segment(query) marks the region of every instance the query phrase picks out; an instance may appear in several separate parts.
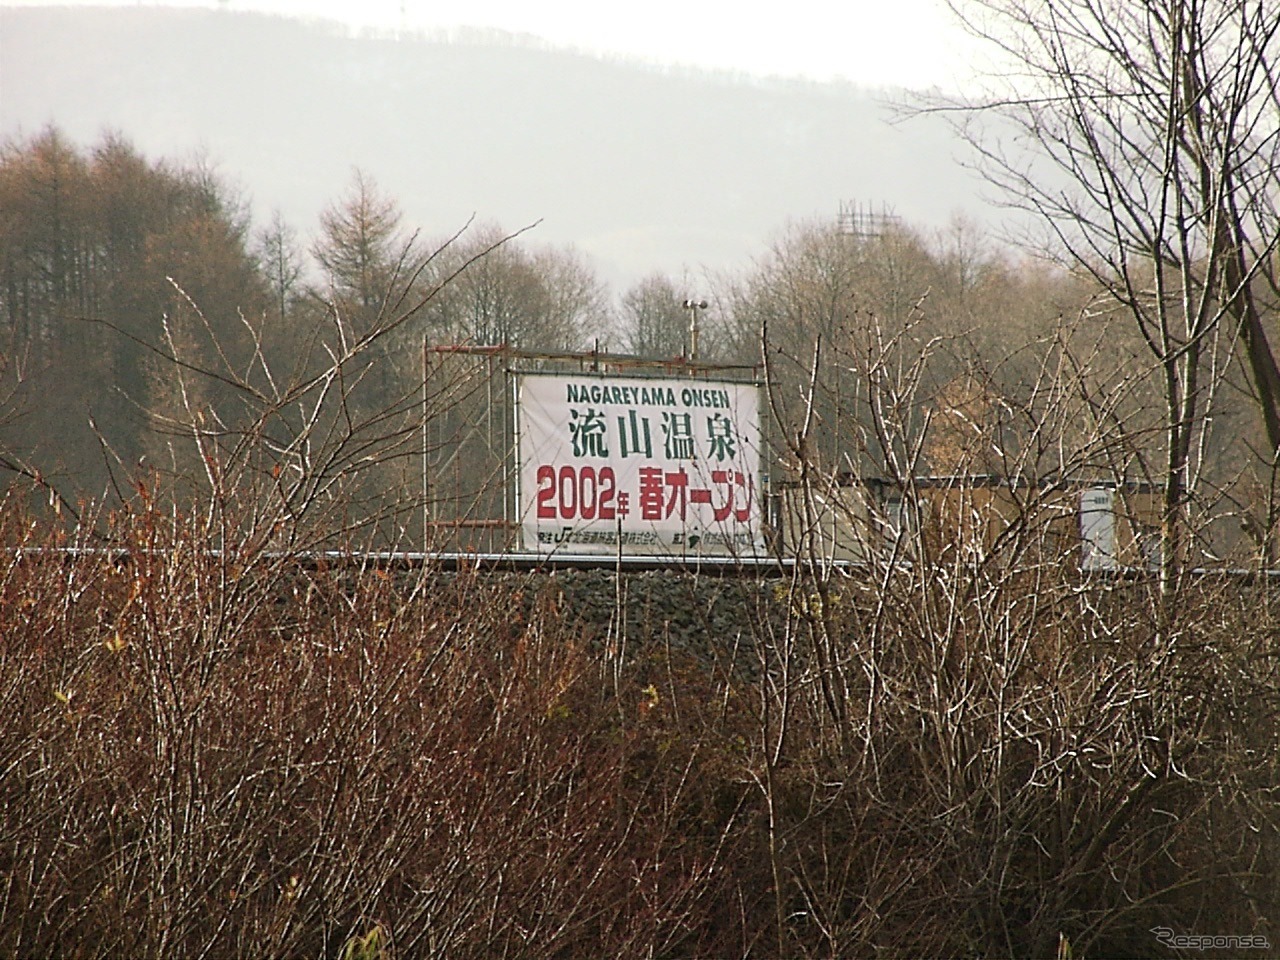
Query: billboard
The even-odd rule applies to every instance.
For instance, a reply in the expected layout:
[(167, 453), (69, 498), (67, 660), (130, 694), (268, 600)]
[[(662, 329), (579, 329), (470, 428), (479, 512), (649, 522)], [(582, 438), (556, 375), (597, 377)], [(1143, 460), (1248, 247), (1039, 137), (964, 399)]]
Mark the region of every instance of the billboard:
[(518, 503), (524, 549), (535, 552), (722, 557), (752, 555), (763, 550), (759, 389), (755, 384), (721, 381), (525, 373), (517, 381), (520, 476)]

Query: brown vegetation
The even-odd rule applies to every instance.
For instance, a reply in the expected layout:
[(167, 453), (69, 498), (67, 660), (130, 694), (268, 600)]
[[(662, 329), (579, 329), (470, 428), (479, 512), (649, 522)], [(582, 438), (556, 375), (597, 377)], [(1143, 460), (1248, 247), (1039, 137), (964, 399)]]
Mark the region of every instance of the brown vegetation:
[(405, 957), (1048, 955), (1064, 935), (1079, 955), (1151, 954), (1153, 929), (1275, 936), (1277, 670), (1270, 587), (1187, 585), (1170, 626), (1149, 583), (1076, 583), (1058, 564), (1015, 572), (961, 564), (845, 576), (815, 567), (760, 587), (738, 637), (707, 636), (699, 656), (648, 645), (622, 657), (603, 626), (579, 622), (547, 578), (499, 587), (481, 575), (308, 565), (239, 543), (215, 553), (200, 525), (142, 504), (111, 521), (120, 552), (31, 553), (29, 548), (80, 547), (79, 530), (40, 530), (7, 502), (0, 602), (0, 947), (6, 955), (113, 956), (335, 955), (346, 943)]

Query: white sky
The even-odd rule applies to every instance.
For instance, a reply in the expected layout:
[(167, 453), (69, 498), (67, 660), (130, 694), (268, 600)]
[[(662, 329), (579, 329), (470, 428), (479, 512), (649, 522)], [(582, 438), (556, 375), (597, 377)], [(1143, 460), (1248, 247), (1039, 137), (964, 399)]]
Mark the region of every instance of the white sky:
[[(112, 6), (181, 6), (249, 10), (342, 21), (357, 26), (428, 31), (461, 27), (485, 27), (533, 35), (558, 46), (664, 64), (683, 64), (762, 75), (776, 75), (821, 80), (846, 79), (866, 86), (953, 87), (963, 82), (972, 52), (942, 0), (756, 0), (641, 0), (624, 5), (601, 0), (376, 0), (90, 0), (85, 5)], [(0, 6), (54, 5), (48, 0), (0, 0)]]

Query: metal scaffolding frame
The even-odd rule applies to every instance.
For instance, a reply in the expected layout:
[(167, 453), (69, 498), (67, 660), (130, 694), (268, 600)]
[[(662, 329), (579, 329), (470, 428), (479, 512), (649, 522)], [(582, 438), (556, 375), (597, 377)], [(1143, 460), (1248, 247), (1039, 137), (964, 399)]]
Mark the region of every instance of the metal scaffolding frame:
[(433, 344), (423, 336), (421, 360), (421, 419), (422, 549), (438, 553), (517, 556), (525, 552), (520, 545), (518, 443), (516, 409), (517, 377), (527, 373), (615, 374), (690, 379), (708, 378), (759, 384), (762, 365), (713, 362), (686, 357), (650, 358), (604, 351), (547, 351), (523, 349), (507, 345)]

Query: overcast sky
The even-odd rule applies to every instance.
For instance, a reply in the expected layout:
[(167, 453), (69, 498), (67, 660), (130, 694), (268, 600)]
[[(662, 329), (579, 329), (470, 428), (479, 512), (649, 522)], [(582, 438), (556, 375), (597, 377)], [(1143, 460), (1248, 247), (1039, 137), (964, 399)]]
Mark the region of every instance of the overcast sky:
[[(431, 31), (463, 27), (486, 27), (535, 36), (554, 44), (593, 53), (618, 55), (658, 64), (684, 64), (767, 76), (776, 75), (822, 80), (845, 79), (867, 86), (952, 87), (963, 82), (974, 54), (942, 0), (791, 0), (785, 3), (744, 4), (739, 0), (656, 0), (619, 4), (591, 0), (341, 0), (95, 0), (86, 6), (184, 6), (250, 10), (342, 21), (354, 26)], [(47, 0), (0, 0), (0, 6), (48, 6)]]

